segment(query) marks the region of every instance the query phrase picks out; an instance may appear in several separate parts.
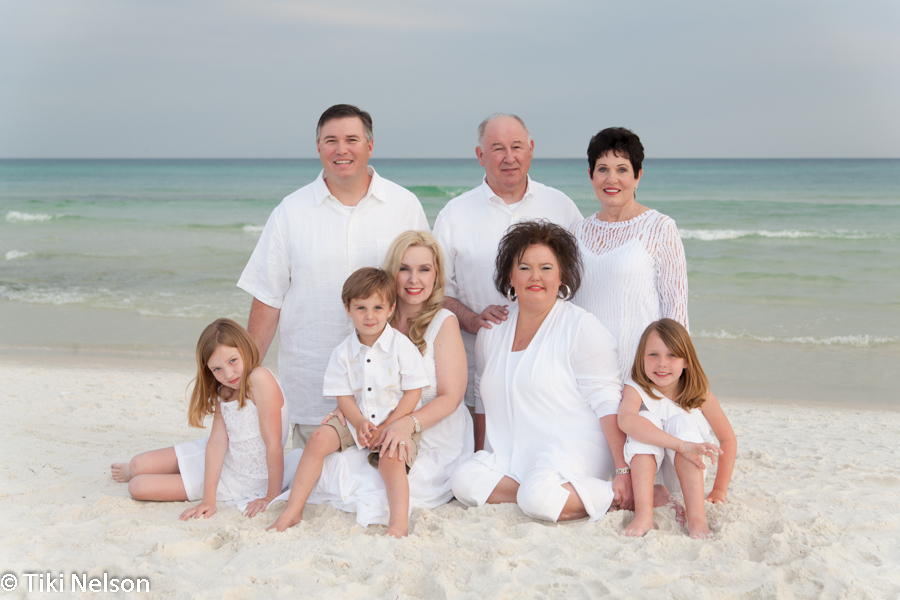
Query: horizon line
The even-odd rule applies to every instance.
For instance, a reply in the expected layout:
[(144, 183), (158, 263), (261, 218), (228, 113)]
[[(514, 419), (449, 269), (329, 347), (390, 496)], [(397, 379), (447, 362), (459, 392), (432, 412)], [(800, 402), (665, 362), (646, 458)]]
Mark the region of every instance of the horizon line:
[[(150, 160), (181, 160), (185, 161), (196, 160), (231, 160), (254, 161), (279, 160), (302, 160), (317, 161), (319, 157), (158, 157), (108, 157), (93, 156), (89, 157), (0, 157), (0, 161), (25, 160), (120, 160), (127, 161)], [(881, 156), (859, 157), (834, 156), (828, 157), (665, 157), (645, 157), (644, 160), (805, 160), (899, 160), (900, 156)], [(438, 160), (472, 160), (478, 162), (470, 157), (379, 157), (368, 159), (372, 161), (385, 160), (402, 160), (415, 161)], [(586, 157), (534, 157), (532, 161), (551, 160), (586, 160)]]

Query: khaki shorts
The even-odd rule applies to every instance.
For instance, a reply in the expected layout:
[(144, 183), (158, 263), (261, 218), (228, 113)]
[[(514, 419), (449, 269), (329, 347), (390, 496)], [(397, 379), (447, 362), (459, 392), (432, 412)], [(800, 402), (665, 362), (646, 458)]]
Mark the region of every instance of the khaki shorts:
[[(339, 452), (348, 448), (357, 445), (352, 436), (348, 425), (341, 424), (340, 420), (336, 417), (333, 417), (324, 424), (334, 428), (337, 432), (340, 438), (341, 446)], [(411, 434), (410, 444), (407, 450), (406, 468), (407, 466), (407, 473), (413, 465), (417, 457), (419, 443), (421, 436), (421, 432)], [(370, 451), (368, 458), (368, 463), (374, 467), (378, 468), (380, 448)]]

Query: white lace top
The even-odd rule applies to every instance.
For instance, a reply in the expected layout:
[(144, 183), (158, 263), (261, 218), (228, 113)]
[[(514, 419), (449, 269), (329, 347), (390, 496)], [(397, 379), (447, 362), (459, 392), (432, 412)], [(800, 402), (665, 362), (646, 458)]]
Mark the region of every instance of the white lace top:
[(672, 318), (688, 328), (688, 288), (685, 252), (674, 220), (651, 208), (629, 221), (611, 223), (599, 220), (594, 214), (572, 227), (572, 232), (578, 241), (584, 265), (582, 285), (574, 299), (575, 303), (595, 315), (617, 340), (620, 369), (623, 381), (629, 379), (638, 343), (647, 324), (662, 318)]
[[(224, 420), (228, 436), (228, 444), (220, 479), (231, 491), (235, 499), (246, 498), (251, 499), (266, 496), (268, 481), (268, 466), (266, 460), (266, 448), (261, 434), (258, 409), (252, 401), (247, 400), (242, 410), (238, 408), (238, 401), (218, 402)], [(286, 442), (288, 427), (288, 409), (285, 401), (281, 411), (282, 427), (282, 446)]]

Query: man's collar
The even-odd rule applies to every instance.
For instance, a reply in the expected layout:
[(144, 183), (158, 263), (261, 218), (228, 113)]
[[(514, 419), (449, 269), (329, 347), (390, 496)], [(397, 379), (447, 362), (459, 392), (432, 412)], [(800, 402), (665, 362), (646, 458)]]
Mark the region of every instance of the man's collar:
[[(367, 165), (367, 174), (372, 177), (367, 193), (366, 197), (371, 196), (381, 201), (386, 201), (386, 197), (384, 181), (376, 172), (372, 165)], [(325, 182), (325, 173), (323, 169), (317, 178), (313, 183), (313, 189), (316, 206), (319, 206), (326, 198), (330, 196), (340, 203), (330, 192)]]
[[(486, 176), (483, 178), (482, 187), (485, 195), (489, 201), (499, 202), (508, 206), (501, 196), (496, 194), (487, 181)], [(533, 195), (532, 188), (532, 182), (530, 175), (526, 175), (526, 189), (522, 199), (522, 202)]]

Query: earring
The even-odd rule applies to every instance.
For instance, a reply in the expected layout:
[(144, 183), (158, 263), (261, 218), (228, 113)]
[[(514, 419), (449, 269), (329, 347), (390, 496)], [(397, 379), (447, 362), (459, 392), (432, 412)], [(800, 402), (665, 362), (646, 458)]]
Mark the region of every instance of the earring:
[[(572, 291), (570, 287), (566, 284), (561, 284), (558, 293), (558, 297), (563, 300), (566, 301), (570, 299), (572, 295)], [(566, 292), (564, 296), (560, 294), (564, 286), (566, 288)]]
[(506, 293), (506, 296), (510, 303), (511, 302), (515, 302), (517, 298), (514, 288), (510, 285)]

